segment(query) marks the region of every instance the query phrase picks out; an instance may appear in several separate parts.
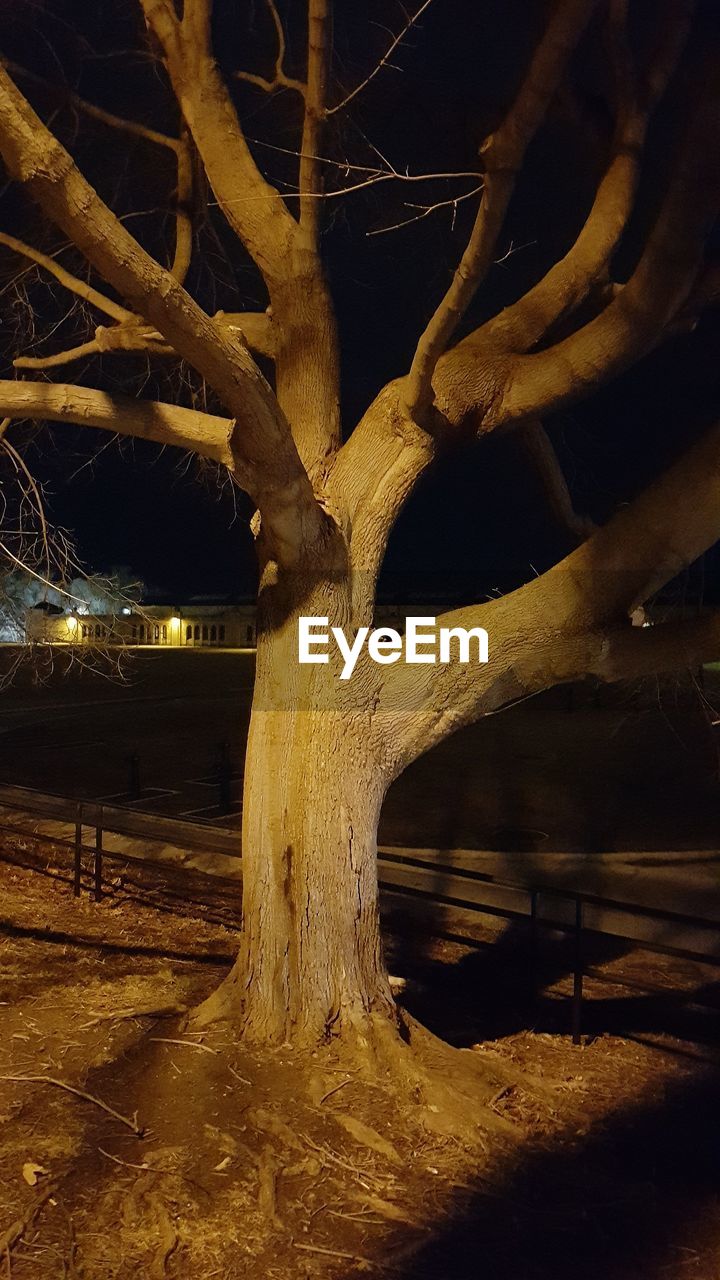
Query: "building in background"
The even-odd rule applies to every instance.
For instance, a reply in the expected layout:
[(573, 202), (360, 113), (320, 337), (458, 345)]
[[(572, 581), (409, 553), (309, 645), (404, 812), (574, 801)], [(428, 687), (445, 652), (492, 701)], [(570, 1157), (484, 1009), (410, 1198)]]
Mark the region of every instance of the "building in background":
[[(256, 643), (256, 607), (254, 603), (226, 603), (192, 599), (185, 605), (117, 603), (112, 609), (95, 609), (81, 602), (75, 608), (45, 600), (27, 609), (25, 617), (25, 638), (27, 643), (97, 646), (155, 646), (203, 648), (254, 648)], [(443, 608), (425, 603), (404, 604), (384, 603), (377, 606), (374, 622), (376, 626), (392, 627), (403, 634), (407, 616), (412, 615), (434, 617)]]
[(256, 610), (254, 604), (189, 603), (183, 607), (164, 604), (142, 605), (124, 605), (112, 612), (92, 612), (82, 605), (73, 610), (44, 602), (27, 611), (25, 634), (28, 643), (65, 644), (90, 647), (99, 645), (187, 647), (194, 648), (254, 648), (256, 640)]

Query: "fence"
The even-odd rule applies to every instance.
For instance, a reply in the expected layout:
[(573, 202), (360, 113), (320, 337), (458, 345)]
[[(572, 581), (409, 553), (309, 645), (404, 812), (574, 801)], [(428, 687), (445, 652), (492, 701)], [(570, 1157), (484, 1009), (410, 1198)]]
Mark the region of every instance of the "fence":
[[(526, 883), (385, 848), (378, 851), (380, 889), (386, 893), (426, 901), (430, 904), (526, 924), (529, 931), (532, 955), (536, 953), (540, 928), (562, 931), (573, 938), (572, 1039), (578, 1045), (581, 1039), (585, 976), (601, 977), (584, 964), (585, 940), (590, 935), (602, 935), (625, 941), (642, 950), (720, 966), (720, 920), (638, 904), (549, 883)], [(0, 833), (30, 836), (33, 840), (67, 848), (73, 854), (73, 887), (76, 897), (82, 893), (83, 855), (90, 854), (92, 861), (91, 886), (95, 901), (103, 897), (103, 866), (106, 859), (158, 867), (158, 860), (127, 852), (109, 852), (104, 846), (105, 833), (165, 844), (204, 854), (218, 853), (241, 861), (239, 833), (93, 801), (81, 801), (19, 787), (0, 785), (0, 807), (47, 821), (56, 821), (74, 828), (73, 840), (0, 822)], [(86, 827), (92, 832), (92, 845), (83, 841)], [(230, 881), (237, 888), (237, 876)]]

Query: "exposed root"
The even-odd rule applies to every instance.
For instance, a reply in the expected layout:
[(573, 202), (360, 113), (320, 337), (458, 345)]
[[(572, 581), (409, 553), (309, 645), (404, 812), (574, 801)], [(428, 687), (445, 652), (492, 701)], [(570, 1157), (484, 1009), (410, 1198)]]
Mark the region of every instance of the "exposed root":
[[(555, 1094), (551, 1086), (525, 1075), (506, 1061), (496, 1063), (470, 1050), (455, 1049), (433, 1035), (402, 1010), (393, 1007), (392, 1015), (373, 1013), (355, 1021), (345, 1021), (323, 1045), (315, 1042), (314, 1053), (318, 1065), (324, 1060), (334, 1062), (334, 1069), (345, 1071), (379, 1087), (405, 1101), (411, 1100), (418, 1105), (418, 1117), (426, 1129), (438, 1134), (482, 1141), (482, 1134), (490, 1131), (518, 1137), (518, 1126), (495, 1111), (492, 1104), (507, 1086), (521, 1084), (524, 1090), (546, 1102)], [(185, 1026), (197, 1031), (212, 1024), (237, 1021), (238, 981), (232, 976), (191, 1014)], [(355, 1140), (379, 1152), (383, 1138), (369, 1130), (362, 1136), (352, 1116), (343, 1119), (333, 1110), (336, 1119)], [(310, 1095), (315, 1106), (332, 1097), (348, 1080), (318, 1094), (311, 1074)], [(304, 1042), (297, 1049), (299, 1062), (309, 1051)], [(383, 1155), (390, 1160), (393, 1154), (384, 1149)]]
[(469, 1050), (458, 1050), (442, 1042), (404, 1012), (400, 1022), (400, 1030), (384, 1018), (370, 1018), (356, 1034), (349, 1048), (343, 1051), (343, 1061), (348, 1051), (360, 1063), (363, 1075), (404, 1101), (412, 1100), (418, 1105), (418, 1117), (426, 1129), (438, 1134), (482, 1141), (482, 1135), (489, 1131), (517, 1136), (517, 1127), (490, 1109), (489, 1105), (500, 1087), (506, 1083), (495, 1069)]
[(0, 1259), (9, 1258), (11, 1250), (19, 1243), (28, 1229), (32, 1226), (40, 1211), (54, 1193), (56, 1188), (48, 1185), (35, 1200), (31, 1207), (0, 1234)]
[(157, 1193), (151, 1193), (146, 1197), (154, 1212), (160, 1239), (158, 1249), (153, 1260), (151, 1275), (158, 1280), (163, 1280), (166, 1274), (168, 1261), (179, 1245), (179, 1237), (165, 1204)]

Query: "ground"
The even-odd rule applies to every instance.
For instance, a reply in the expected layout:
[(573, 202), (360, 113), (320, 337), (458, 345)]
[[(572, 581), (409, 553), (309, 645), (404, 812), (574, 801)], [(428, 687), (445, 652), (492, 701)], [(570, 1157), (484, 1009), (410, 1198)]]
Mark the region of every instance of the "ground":
[[(389, 961), (406, 1010), (466, 1053), (458, 1058), (478, 1068), (478, 1097), (468, 1100), (465, 1131), (445, 1131), (443, 1110), (418, 1088), (405, 1093), (328, 1051), (300, 1060), (283, 1051), (259, 1060), (220, 1027), (198, 1036), (182, 1026), (183, 1011), (215, 986), (237, 949), (237, 903), (218, 896), (228, 890), (195, 875), (185, 903), (161, 869), (118, 873), (101, 904), (71, 897), (66, 854), (19, 839), (5, 844), (0, 861), (2, 987), (0, 997), (0, 1210), (0, 1256), (13, 1280), (65, 1276), (86, 1280), (146, 1278), (324, 1277), (347, 1280), (359, 1274), (433, 1280), (544, 1280), (557, 1277), (717, 1280), (720, 1212), (716, 1171), (719, 1128), (716, 971), (598, 941), (593, 955), (584, 1045), (573, 1046), (568, 1035), (568, 955), (563, 939), (553, 936), (531, 965), (524, 939), (497, 921), (460, 940), (423, 938), (406, 905), (389, 904), (386, 921)], [(670, 1001), (645, 989), (675, 988)]]
[[(380, 844), (437, 849), (560, 850), (587, 851), (715, 848), (720, 820), (720, 788), (712, 706), (720, 706), (720, 672), (707, 672), (705, 691), (689, 681), (646, 682), (642, 688), (557, 690), (521, 703), (455, 735), (415, 763), (392, 787), (382, 810)], [(0, 781), (83, 798), (105, 798), (146, 810), (227, 826), (240, 823), (243, 757), (254, 671), (254, 654), (211, 650), (131, 650), (123, 664), (120, 679), (103, 667), (96, 673), (68, 663), (68, 653), (47, 647), (3, 689), (0, 713)], [(224, 742), (231, 775), (229, 803), (221, 805), (218, 777)], [(136, 757), (144, 795), (136, 802), (130, 794), (130, 759)], [(0, 682), (17, 651), (0, 646)]]

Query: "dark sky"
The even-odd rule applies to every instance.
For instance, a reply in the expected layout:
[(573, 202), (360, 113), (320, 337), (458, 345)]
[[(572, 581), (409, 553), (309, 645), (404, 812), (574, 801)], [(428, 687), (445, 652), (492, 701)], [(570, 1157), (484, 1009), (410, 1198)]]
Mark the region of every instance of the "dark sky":
[[(65, 427), (39, 435), (29, 455), (47, 488), (52, 518), (74, 532), (83, 561), (101, 571), (123, 564), (158, 590), (178, 597), (197, 592), (242, 594), (253, 588), (254, 560), (244, 496), (170, 451)], [(372, 163), (376, 146), (399, 169), (420, 172), (475, 170), (478, 144), (507, 106), (546, 9), (541, 0), (435, 0), (421, 22), (348, 113), (335, 115), (324, 153), (341, 162)], [(376, 233), (411, 214), (406, 202), (434, 200), (469, 189), (462, 181), (421, 186), (388, 183), (329, 203), (324, 252), (338, 310), (342, 345), (344, 414), (348, 429), (384, 381), (406, 369), (423, 324), (441, 295), (464, 244), (474, 202), (435, 214), (399, 231)], [(398, 524), (386, 559), (386, 590), (460, 598), (508, 588), (547, 566), (567, 549), (515, 440), (506, 437), (474, 446), (444, 460), (420, 489)], [(599, 394), (548, 422), (579, 509), (601, 519), (630, 496), (708, 422), (719, 409), (718, 320), (710, 314), (693, 334), (675, 339)], [(603, 167), (612, 126), (600, 29), (594, 26), (576, 60), (572, 83), (555, 104), (530, 153), (498, 251), (512, 254), (493, 268), (467, 321), (469, 327), (519, 295), (573, 240)], [(177, 123), (162, 73), (147, 52), (135, 0), (1, 1), (4, 53), (56, 85), (63, 83), (110, 110), (174, 132)], [(160, 255), (171, 238), (168, 196), (174, 178), (162, 152), (81, 120), (59, 95), (26, 83), (24, 87), (45, 118), (50, 118), (101, 192), (145, 244)], [(253, 269), (212, 208), (198, 202), (196, 225), (198, 248), (187, 286), (209, 310), (264, 306), (264, 294)], [(0, 249), (5, 353), (56, 351), (85, 337), (81, 315), (66, 315), (66, 297), (33, 273), (25, 278), (36, 330), (32, 339), (23, 300), (12, 284), (11, 255)], [(338, 96), (363, 79), (403, 22), (402, 7), (384, 0), (338, 0), (334, 36), (334, 91)], [(191, 371), (178, 383), (166, 365), (138, 357), (105, 356), (59, 370), (58, 378), (186, 402), (200, 387)], [(289, 94), (271, 100), (248, 86), (237, 86), (244, 127), (269, 178), (292, 180), (289, 158), (271, 147), (297, 148), (297, 109)], [(273, 57), (272, 32), (263, 4), (217, 0), (217, 41), (226, 73), (240, 67), (269, 73)], [(679, 93), (657, 114), (645, 180), (619, 267), (631, 269), (667, 172)], [(11, 189), (0, 197), (0, 226), (52, 251), (63, 242)], [(282, 7), (288, 21), (290, 70), (303, 49), (298, 0)], [(649, 20), (635, 29), (636, 51), (643, 55), (658, 7), (642, 2), (634, 8)], [(711, 563), (704, 577), (696, 570), (686, 588), (713, 592), (718, 574)], [(701, 10), (701, 41), (720, 32), (716, 9)], [(70, 251), (61, 260), (78, 268)]]

